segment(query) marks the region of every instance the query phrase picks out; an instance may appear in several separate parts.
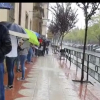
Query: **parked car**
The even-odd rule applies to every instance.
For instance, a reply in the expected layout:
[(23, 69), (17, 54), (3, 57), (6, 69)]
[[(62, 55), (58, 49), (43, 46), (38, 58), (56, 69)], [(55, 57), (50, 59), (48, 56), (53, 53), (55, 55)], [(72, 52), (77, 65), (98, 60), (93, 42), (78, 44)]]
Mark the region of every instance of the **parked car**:
[(80, 45), (79, 48), (79, 49), (83, 49), (84, 47), (84, 45)]
[(99, 48), (95, 50), (96, 52), (100, 53), (100, 48)]
[(73, 44), (73, 47), (76, 48), (77, 44)]
[(93, 47), (93, 51), (95, 51), (95, 50), (100, 48), (100, 46), (95, 46), (97, 47)]
[(93, 44), (87, 44), (86, 48), (87, 46), (87, 50), (92, 50)]
[(99, 45), (98, 44), (94, 44), (92, 48), (92, 51), (96, 50), (95, 49), (96, 47), (97, 49)]

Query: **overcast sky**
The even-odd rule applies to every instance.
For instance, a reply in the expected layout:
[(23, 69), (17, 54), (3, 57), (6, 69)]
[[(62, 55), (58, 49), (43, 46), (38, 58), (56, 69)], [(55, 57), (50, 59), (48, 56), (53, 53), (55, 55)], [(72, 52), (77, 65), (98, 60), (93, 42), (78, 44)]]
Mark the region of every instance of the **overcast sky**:
[[(84, 24), (85, 26), (84, 21), (84, 15), (82, 9), (81, 9), (74, 3), (72, 3), (72, 9), (78, 9), (77, 13), (78, 15), (77, 19), (78, 17), (78, 22), (76, 23), (76, 27), (83, 28), (84, 28)], [(48, 19), (52, 20), (52, 19), (53, 13), (52, 15), (51, 11), (49, 11)], [(50, 3), (49, 2), (50, 6), (54, 6), (56, 4), (54, 3)], [(50, 9), (50, 8), (49, 7), (49, 9)]]

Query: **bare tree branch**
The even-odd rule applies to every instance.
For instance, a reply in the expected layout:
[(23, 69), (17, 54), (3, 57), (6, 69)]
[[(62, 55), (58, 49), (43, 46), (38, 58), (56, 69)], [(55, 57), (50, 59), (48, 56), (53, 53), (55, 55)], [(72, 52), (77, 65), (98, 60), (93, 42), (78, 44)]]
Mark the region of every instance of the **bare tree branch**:
[(56, 33), (56, 35), (59, 31), (60, 32), (60, 36), (63, 37), (65, 36), (65, 31), (66, 33), (66, 35), (69, 31), (70, 30), (74, 27), (75, 27), (75, 25), (78, 20), (77, 21), (77, 17), (78, 13), (77, 15), (77, 10), (72, 10), (71, 5), (71, 3), (65, 3), (65, 6), (64, 3), (58, 4), (60, 3), (56, 3), (56, 7), (51, 7), (51, 8), (55, 14), (54, 13), (55, 19), (55, 20), (51, 22), (49, 29), (54, 33), (52, 34)]

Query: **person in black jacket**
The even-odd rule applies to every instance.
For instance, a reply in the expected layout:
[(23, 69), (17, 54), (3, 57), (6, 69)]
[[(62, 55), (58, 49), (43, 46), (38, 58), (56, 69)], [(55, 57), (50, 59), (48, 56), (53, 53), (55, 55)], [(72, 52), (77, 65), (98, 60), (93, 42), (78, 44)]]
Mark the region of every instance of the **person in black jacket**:
[(7, 55), (11, 50), (12, 48), (11, 41), (8, 29), (4, 26), (5, 25), (0, 24), (0, 100), (5, 100), (5, 94), (3, 81), (5, 80), (3, 80), (4, 76), (4, 65), (3, 64), (6, 53)]
[(45, 55), (46, 45), (46, 41), (44, 39), (43, 41), (43, 57)]

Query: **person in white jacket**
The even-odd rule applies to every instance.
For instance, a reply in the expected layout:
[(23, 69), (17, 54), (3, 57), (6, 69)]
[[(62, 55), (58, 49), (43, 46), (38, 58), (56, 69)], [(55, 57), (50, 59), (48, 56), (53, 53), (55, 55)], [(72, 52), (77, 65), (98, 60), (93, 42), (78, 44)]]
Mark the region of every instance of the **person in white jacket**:
[(9, 89), (13, 88), (14, 72), (14, 65), (16, 57), (18, 56), (17, 51), (17, 40), (16, 36), (14, 36), (10, 35), (12, 47), (12, 51), (11, 49), (10, 54), (9, 52), (6, 56), (6, 63), (8, 75), (8, 83), (6, 87), (4, 88)]

